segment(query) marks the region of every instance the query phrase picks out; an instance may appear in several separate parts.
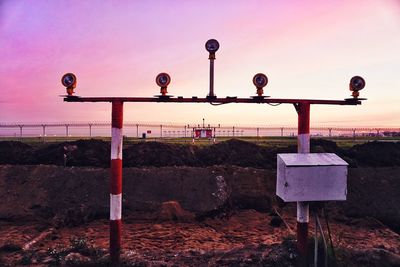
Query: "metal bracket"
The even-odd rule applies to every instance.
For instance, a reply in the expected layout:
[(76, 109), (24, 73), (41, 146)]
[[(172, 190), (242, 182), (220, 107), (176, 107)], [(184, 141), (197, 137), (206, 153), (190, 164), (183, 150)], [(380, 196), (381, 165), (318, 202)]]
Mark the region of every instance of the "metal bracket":
[(293, 103), (293, 105), (297, 113), (299, 113), (299, 108), (300, 110), (299, 105), (301, 104), (297, 103)]

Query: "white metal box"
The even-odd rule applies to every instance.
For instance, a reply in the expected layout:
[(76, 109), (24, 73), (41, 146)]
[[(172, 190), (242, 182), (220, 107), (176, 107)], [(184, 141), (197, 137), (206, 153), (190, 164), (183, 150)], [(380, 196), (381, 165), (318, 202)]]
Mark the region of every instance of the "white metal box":
[(303, 154), (293, 153), (287, 154), (277, 154), (277, 179), (276, 194), (286, 202), (311, 201), (346, 200), (347, 190), (347, 163), (342, 159), (333, 153), (311, 153)]

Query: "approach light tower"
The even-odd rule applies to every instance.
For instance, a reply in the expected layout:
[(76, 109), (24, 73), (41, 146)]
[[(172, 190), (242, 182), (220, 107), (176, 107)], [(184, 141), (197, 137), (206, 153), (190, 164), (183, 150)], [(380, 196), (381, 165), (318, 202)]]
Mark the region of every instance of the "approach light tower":
[[(160, 73), (156, 78), (156, 82), (160, 89), (160, 95), (153, 97), (82, 97), (73, 95), (77, 80), (75, 75), (71, 73), (65, 74), (62, 78), (62, 83), (66, 88), (67, 93), (64, 97), (64, 102), (111, 102), (112, 106), (111, 168), (110, 197), (110, 257), (112, 265), (118, 265), (121, 246), (122, 220), (122, 153), (123, 105), (126, 102), (181, 103), (208, 103), (212, 105), (219, 105), (231, 103), (275, 104), (293, 104), (298, 115), (298, 153), (310, 153), (310, 105), (360, 105), (361, 101), (366, 99), (359, 98), (359, 91), (365, 87), (365, 82), (363, 78), (359, 76), (354, 76), (350, 81), (349, 88), (352, 93), (352, 98), (341, 100), (292, 99), (278, 99), (265, 96), (263, 88), (267, 85), (268, 79), (266, 75), (262, 73), (256, 74), (253, 78), (253, 83), (256, 87), (256, 95), (249, 98), (228, 97), (222, 98), (217, 98), (214, 91), (214, 66), (215, 54), (219, 47), (218, 41), (212, 38), (206, 42), (205, 48), (209, 52), (210, 68), (210, 81), (209, 94), (203, 98), (199, 98), (195, 96), (189, 98), (185, 98), (181, 96), (173, 97), (167, 94), (167, 87), (171, 80), (170, 76), (166, 73)], [(297, 245), (301, 267), (307, 265), (307, 246), (309, 215), (309, 202), (297, 202)]]

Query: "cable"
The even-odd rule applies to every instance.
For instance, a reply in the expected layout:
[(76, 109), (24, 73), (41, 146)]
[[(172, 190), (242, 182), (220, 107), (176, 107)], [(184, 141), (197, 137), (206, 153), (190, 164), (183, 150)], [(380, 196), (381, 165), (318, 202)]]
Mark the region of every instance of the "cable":
[(278, 103), (274, 104), (270, 103), (267, 103), (268, 105), (273, 106), (278, 106), (282, 104), (283, 103)]
[(314, 267), (317, 267), (318, 265), (318, 237), (317, 230), (318, 232), (317, 221), (317, 213), (315, 210), (314, 215), (315, 223), (315, 227), (314, 244)]
[(225, 104), (230, 104), (228, 103), (220, 103), (216, 104), (216, 103), (209, 102), (211, 105), (216, 106), (222, 105)]
[(327, 253), (328, 255), (327, 246), (326, 240), (325, 238), (322, 227), (320, 223), (320, 221), (318, 217), (318, 215), (316, 212), (316, 220), (322, 237), (324, 245), (325, 259), (324, 258), (325, 267), (329, 266), (328, 265), (328, 260)]
[(326, 214), (324, 207), (322, 210), (326, 223), (328, 231), (329, 241), (330, 239), (330, 245), (332, 250), (332, 254), (336, 264), (337, 261), (337, 258), (336, 258), (334, 246), (332, 240), (330, 228), (328, 221), (328, 217), (327, 212)]

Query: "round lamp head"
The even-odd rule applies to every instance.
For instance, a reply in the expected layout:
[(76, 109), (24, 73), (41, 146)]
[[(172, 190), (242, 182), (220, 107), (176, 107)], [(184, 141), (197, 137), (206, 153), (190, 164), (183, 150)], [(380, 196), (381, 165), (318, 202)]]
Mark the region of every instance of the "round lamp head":
[(207, 41), (205, 45), (206, 50), (210, 53), (214, 53), (219, 49), (219, 45), (218, 41), (214, 39), (211, 39)]
[(157, 75), (156, 80), (157, 85), (161, 87), (167, 87), (171, 80), (170, 76), (166, 73), (161, 73)]
[(63, 75), (61, 81), (63, 85), (67, 88), (74, 88), (76, 87), (76, 83), (77, 81), (76, 76), (72, 73), (67, 73)]
[(260, 73), (256, 74), (253, 78), (253, 84), (258, 88), (262, 88), (266, 86), (268, 82), (268, 79), (266, 75), (262, 73)]
[(365, 81), (362, 77), (358, 76), (355, 76), (351, 78), (350, 83), (350, 90), (353, 91), (357, 91), (362, 90), (365, 86)]

